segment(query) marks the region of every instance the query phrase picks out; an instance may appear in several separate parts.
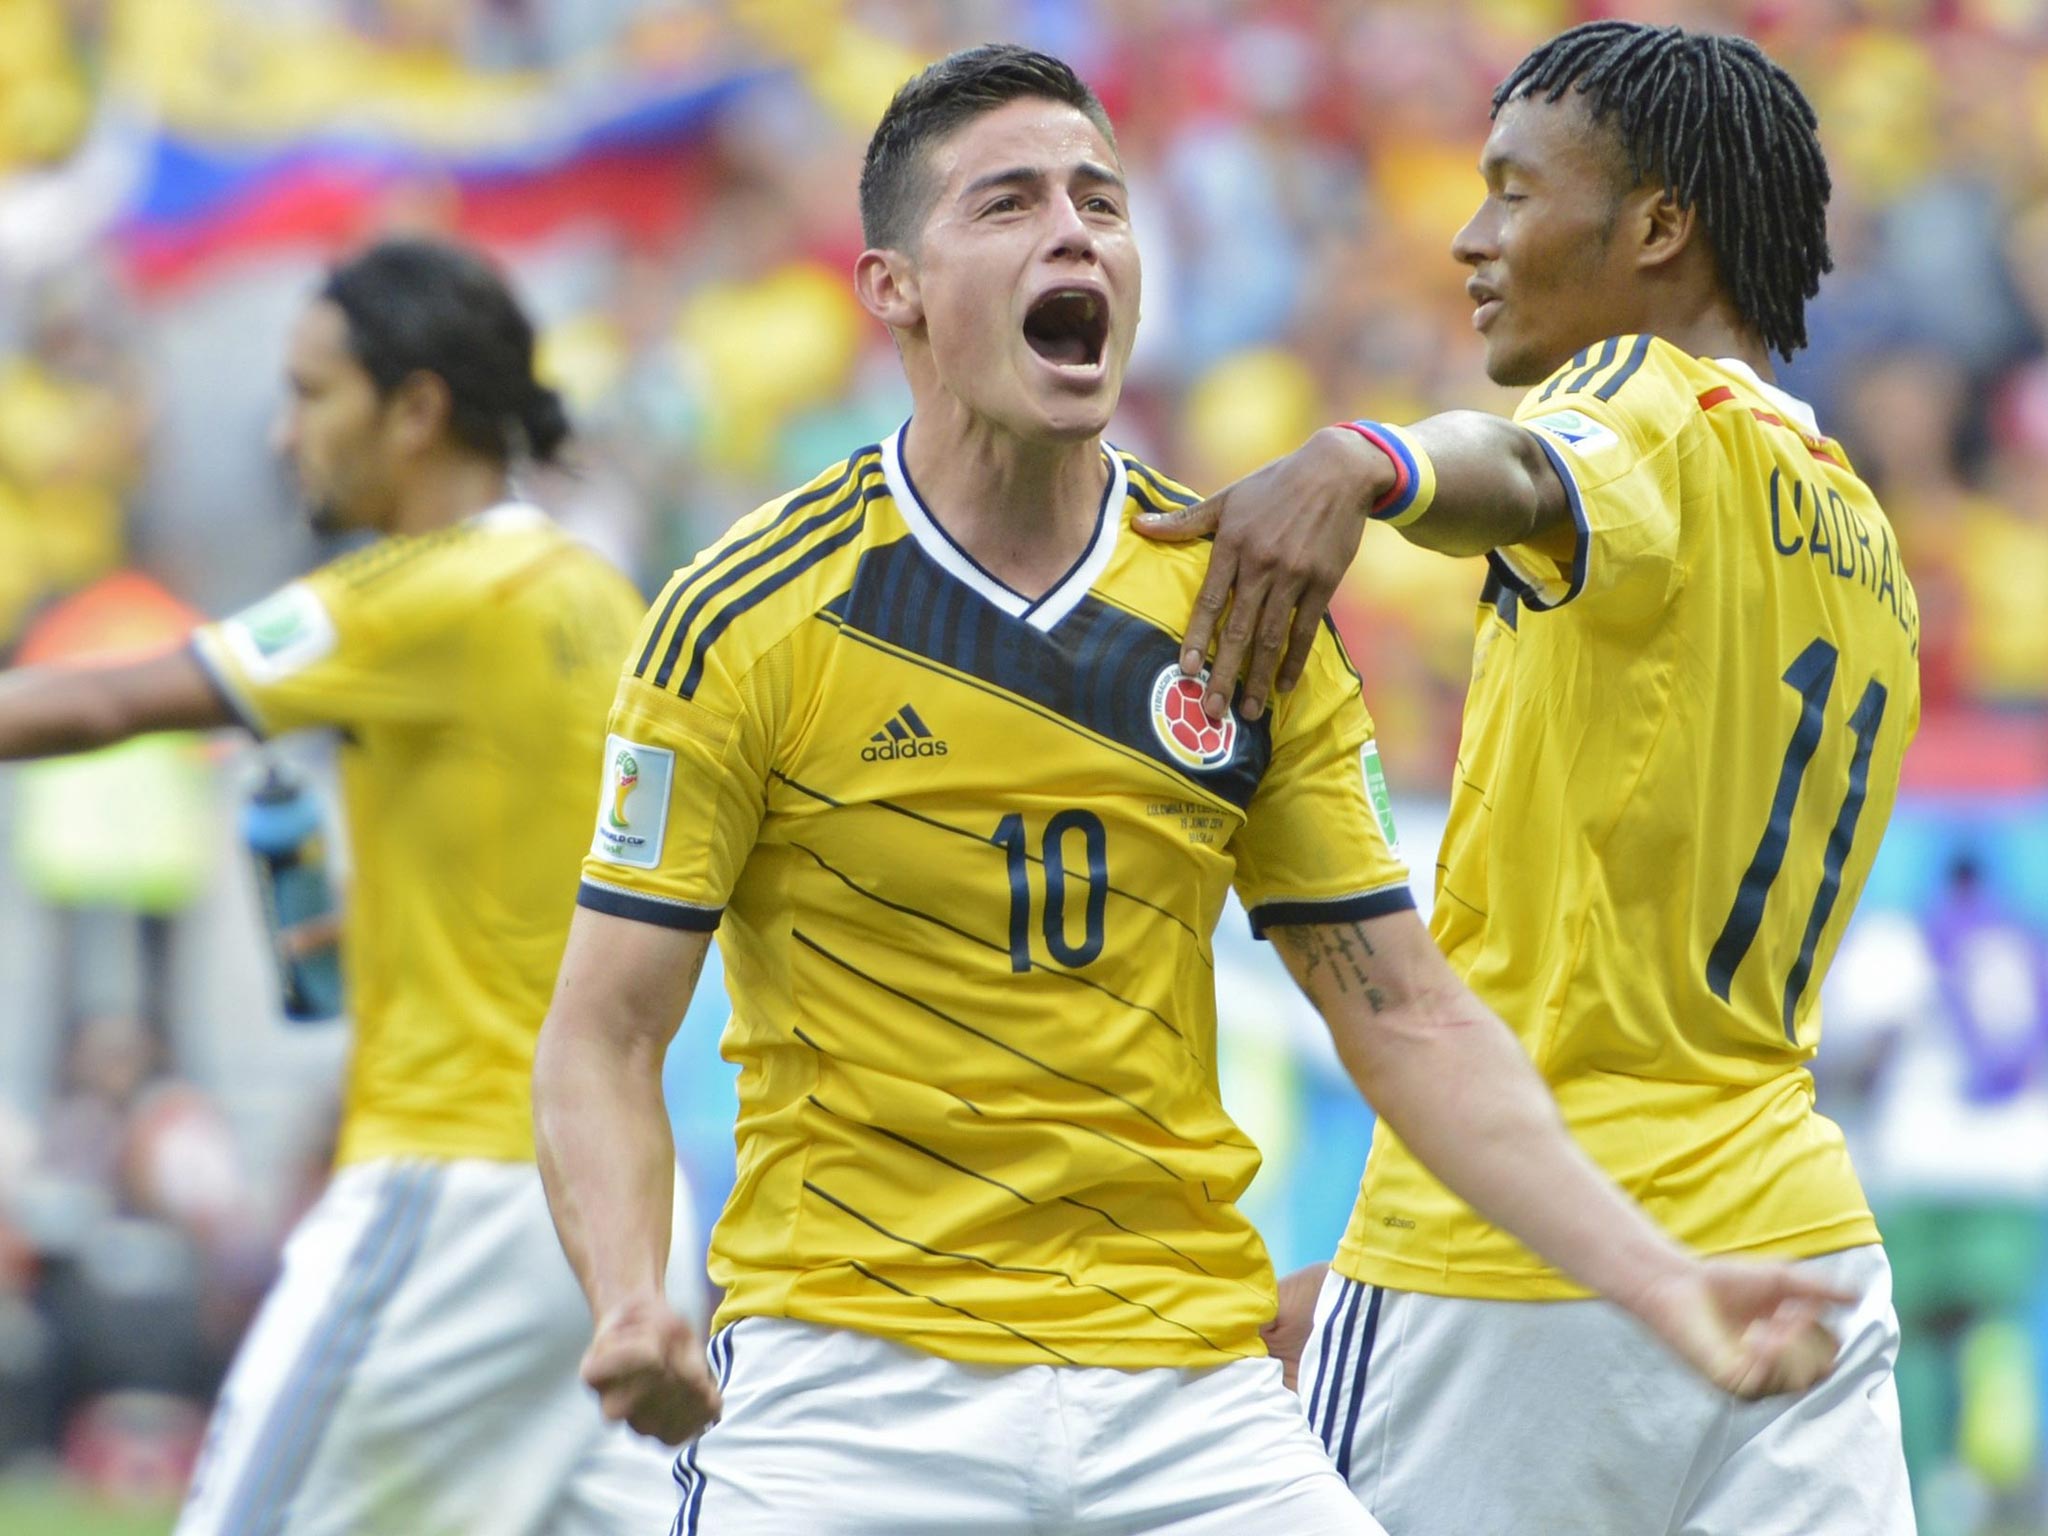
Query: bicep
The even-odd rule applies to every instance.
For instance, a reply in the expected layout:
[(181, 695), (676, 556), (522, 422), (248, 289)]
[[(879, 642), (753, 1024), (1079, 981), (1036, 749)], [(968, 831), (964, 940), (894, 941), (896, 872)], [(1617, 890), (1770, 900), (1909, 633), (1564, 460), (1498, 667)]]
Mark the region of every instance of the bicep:
[(547, 1027), (548, 1031), (601, 1038), (619, 1047), (644, 1046), (665, 1050), (687, 1009), (713, 937), (709, 931), (672, 928), (580, 907), (574, 913)]
[(116, 670), (114, 685), (123, 700), (123, 711), (133, 733), (162, 730), (212, 728), (237, 723), (231, 708), (189, 644)]
[(1435, 507), (1402, 532), (1412, 542), (1453, 555), (1477, 554), (1512, 544), (1554, 544), (1568, 559), (1574, 535), (1569, 491), (1554, 462), (1534, 433), (1515, 423), (1484, 412), (1462, 411), (1440, 414), (1409, 429), (1434, 462), (1437, 484)]
[(236, 723), (236, 717), (189, 645), (142, 660), (115, 664), (49, 669), (42, 674), (51, 690), (69, 699), (89, 738), (109, 744), (152, 732), (220, 727)]

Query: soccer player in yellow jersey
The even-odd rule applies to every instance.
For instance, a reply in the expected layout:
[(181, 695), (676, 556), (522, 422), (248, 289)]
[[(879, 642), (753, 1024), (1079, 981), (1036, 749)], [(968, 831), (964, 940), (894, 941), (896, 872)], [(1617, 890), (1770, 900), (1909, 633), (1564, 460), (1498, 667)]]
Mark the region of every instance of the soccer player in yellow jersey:
[(533, 378), (531, 326), (495, 272), (467, 252), (394, 241), (340, 265), (298, 319), (289, 347), (290, 400), (279, 432), (319, 526), (384, 536), (158, 658), (106, 669), (22, 671), (0, 680), (0, 759), (74, 751), (155, 729), (241, 724), (264, 736), (314, 726), (337, 727), (353, 874), (342, 930), (353, 1033), (336, 1175), (289, 1241), (282, 1272), (230, 1371), (179, 1536), (426, 1536), (496, 1530), (599, 1535), (662, 1528), (672, 1503), (665, 1451), (605, 1420), (575, 1368), (589, 1328), (576, 1284), (554, 1237), (533, 1159), (529, 1081), (534, 1044), (563, 945), (615, 663), (641, 608), (630, 583), (513, 495), (507, 467), (518, 451), (549, 458), (568, 430), (558, 399)]
[[(1375, 753), (1357, 682), (1332, 631), (1317, 633), (1302, 684), (1269, 719), (1201, 708), (1201, 684), (1180, 676), (1174, 623), (1196, 593), (1207, 553), (1132, 538), (1129, 518), (1195, 498), (1103, 440), (1138, 320), (1141, 271), (1111, 129), (1094, 95), (1058, 60), (998, 45), (945, 59), (899, 91), (868, 146), (857, 292), (897, 340), (915, 403), (908, 425), (744, 520), (668, 584), (628, 655), (612, 718), (606, 786), (558, 990), (536, 1062), (536, 1118), (551, 1203), (598, 1320), (585, 1368), (609, 1410), (679, 1443), (722, 1415), (681, 1457), (679, 1531), (728, 1536), (1376, 1532), (1338, 1477), (1260, 1341), (1276, 1302), (1267, 1254), (1235, 1205), (1259, 1156), (1222, 1108), (1216, 1077), (1212, 930), (1233, 884), (1258, 928), (1287, 935), (1356, 1079), (1451, 1184), (1588, 1283), (1615, 1292), (1700, 1366), (1751, 1390), (1812, 1379), (1807, 1300), (1825, 1293), (1784, 1266), (1701, 1265), (1660, 1234), (1574, 1148), (1510, 1034), (1453, 979), (1418, 918), (1369, 791)], [(716, 928), (735, 1004), (723, 1051), (740, 1066), (737, 1185), (712, 1242), (724, 1302), (706, 1355), (658, 1294), (673, 1161), (657, 1069)]]
[[(1519, 1034), (1581, 1144), (1677, 1238), (1706, 1252), (1788, 1258), (1853, 1297), (1832, 1319), (1844, 1348), (1835, 1372), (1806, 1395), (1743, 1406), (1700, 1388), (1635, 1328), (1435, 1176), (1407, 1128), (1383, 1121), (1302, 1362), (1306, 1408), (1361, 1498), (1401, 1535), (1895, 1536), (1913, 1529), (1891, 1371), (1898, 1335), (1883, 1248), (1837, 1128), (1813, 1110), (1820, 982), (1872, 864), (1918, 715), (1917, 610), (1891, 528), (1844, 451), (1771, 377), (1771, 357), (1804, 345), (1804, 308), (1826, 268), (1827, 177), (1810, 108), (1792, 81), (1749, 42), (1618, 21), (1575, 28), (1534, 52), (1500, 87), (1482, 159), (1485, 201), (1455, 242), (1494, 380), (1530, 387), (1512, 422), (1474, 412), (1333, 430), (1229, 492), (1211, 585), (1187, 640), (1200, 656), (1233, 574), (1240, 586), (1211, 689), (1265, 632), (1246, 692), (1261, 693), (1308, 569), (1307, 625), (1371, 511), (1424, 547), (1491, 558), (1432, 922), (1454, 970)], [(1313, 1289), (1291, 1279), (1281, 1347), (1298, 1347)], [(1183, 535), (1215, 525), (1211, 507), (1163, 527)]]

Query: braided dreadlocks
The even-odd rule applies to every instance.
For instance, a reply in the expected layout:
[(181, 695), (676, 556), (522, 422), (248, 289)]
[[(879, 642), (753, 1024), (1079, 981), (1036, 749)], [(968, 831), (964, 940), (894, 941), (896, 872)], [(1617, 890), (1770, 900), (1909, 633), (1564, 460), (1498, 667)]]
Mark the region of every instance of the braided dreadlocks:
[(1785, 357), (1807, 344), (1804, 308), (1833, 264), (1827, 245), (1825, 210), (1832, 186), (1818, 140), (1816, 114), (1791, 77), (1748, 40), (1623, 21), (1596, 21), (1566, 31), (1526, 57), (1493, 94), (1493, 113), (1517, 98), (1538, 96), (1553, 104), (1575, 89), (1596, 123), (1611, 119), (1629, 162), (1632, 185), (1652, 179), (1666, 187), (1681, 207), (1697, 209), (1723, 282), (1741, 317)]

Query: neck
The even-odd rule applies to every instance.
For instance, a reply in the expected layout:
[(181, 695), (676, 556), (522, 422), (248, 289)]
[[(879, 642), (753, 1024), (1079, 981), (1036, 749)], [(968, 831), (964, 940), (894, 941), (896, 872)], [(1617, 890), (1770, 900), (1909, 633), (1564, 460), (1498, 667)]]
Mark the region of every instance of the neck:
[(1701, 284), (1689, 301), (1673, 294), (1679, 301), (1641, 327), (1696, 357), (1735, 359), (1747, 364), (1760, 378), (1775, 383), (1775, 373), (1768, 346), (1754, 329), (1743, 322), (1731, 303), (1716, 290)]
[(966, 412), (956, 401), (917, 403), (904, 445), (904, 466), (926, 510), (945, 532), (994, 577), (1028, 599), (1042, 596), (1070, 570), (1094, 537), (1109, 474), (1098, 437), (1058, 442), (1028, 441)]
[(1776, 376), (1769, 349), (1754, 333), (1735, 327), (1704, 327), (1692, 332), (1659, 330), (1655, 333), (1696, 357), (1730, 359), (1744, 362), (1764, 381), (1776, 383)]
[(416, 467), (400, 484), (385, 533), (400, 536), (423, 534), (451, 526), (509, 499), (509, 477), (504, 464), (464, 454), (434, 459)]

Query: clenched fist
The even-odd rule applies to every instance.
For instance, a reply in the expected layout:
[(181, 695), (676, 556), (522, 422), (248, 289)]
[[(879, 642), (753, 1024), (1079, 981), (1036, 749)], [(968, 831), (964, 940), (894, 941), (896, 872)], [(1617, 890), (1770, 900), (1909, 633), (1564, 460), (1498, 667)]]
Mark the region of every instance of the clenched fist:
[(580, 1375), (597, 1392), (605, 1416), (628, 1423), (636, 1431), (677, 1446), (697, 1435), (720, 1416), (721, 1401), (702, 1346), (693, 1329), (672, 1311), (663, 1297), (654, 1295), (631, 1298), (610, 1310), (599, 1320), (592, 1343), (583, 1358)]
[(1312, 1333), (1315, 1308), (1328, 1267), (1327, 1263), (1315, 1263), (1281, 1278), (1278, 1283), (1279, 1304), (1275, 1319), (1260, 1330), (1269, 1354), (1282, 1363), (1284, 1384), (1290, 1389), (1297, 1390), (1301, 1357)]

